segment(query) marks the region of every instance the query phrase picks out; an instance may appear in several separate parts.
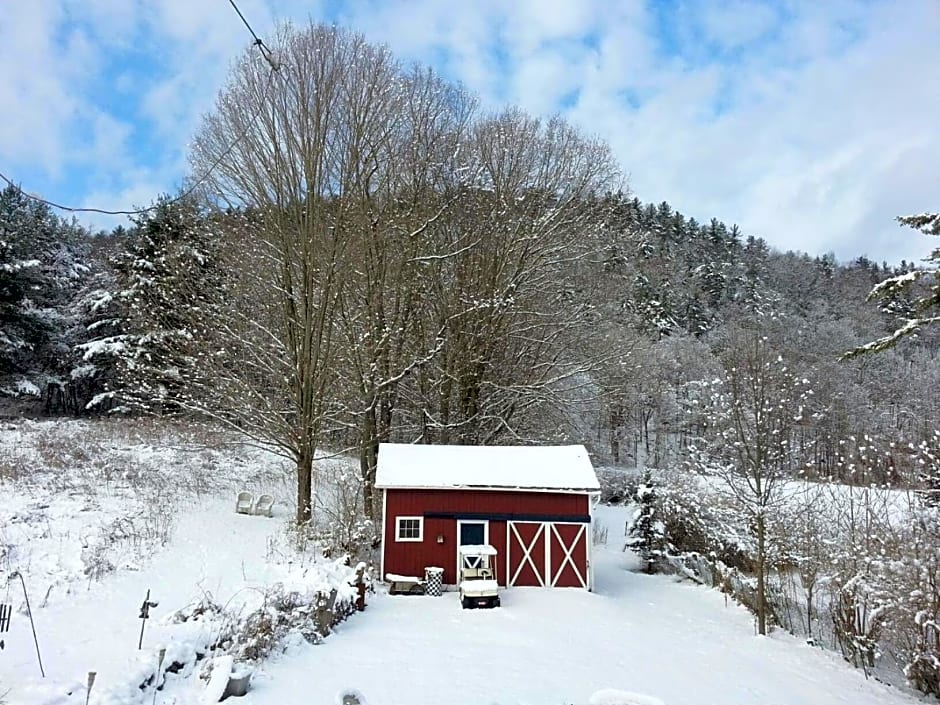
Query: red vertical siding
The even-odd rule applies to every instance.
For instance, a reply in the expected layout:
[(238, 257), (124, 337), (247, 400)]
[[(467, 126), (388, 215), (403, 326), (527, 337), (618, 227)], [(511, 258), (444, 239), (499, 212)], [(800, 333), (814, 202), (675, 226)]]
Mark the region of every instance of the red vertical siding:
[[(423, 576), (425, 567), (438, 566), (444, 569), (444, 582), (455, 585), (457, 578), (457, 519), (428, 517), (424, 521), (423, 542), (396, 542), (396, 516), (423, 516), (428, 513), (445, 513), (508, 515), (584, 516), (589, 515), (589, 496), (585, 494), (557, 494), (537, 492), (453, 490), (389, 490), (386, 494), (384, 537), (384, 569), (386, 573)], [(506, 585), (506, 522), (502, 520), (489, 520), (489, 541), (498, 551), (496, 565), (499, 584)], [(443, 537), (443, 543), (438, 542), (438, 536)]]

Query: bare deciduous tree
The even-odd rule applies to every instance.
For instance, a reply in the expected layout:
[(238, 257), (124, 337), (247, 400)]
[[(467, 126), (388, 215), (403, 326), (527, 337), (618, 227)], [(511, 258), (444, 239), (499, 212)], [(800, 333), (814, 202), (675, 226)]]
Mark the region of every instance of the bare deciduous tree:
[(785, 502), (785, 480), (792, 475), (797, 461), (791, 435), (806, 416), (811, 394), (807, 381), (796, 376), (772, 348), (758, 325), (751, 325), (731, 331), (725, 341), (723, 356), (724, 376), (713, 381), (710, 395), (704, 402), (701, 414), (705, 432), (690, 454), (693, 467), (720, 480), (723, 488), (748, 519), (756, 541), (755, 568), (757, 583), (757, 613), (759, 633), (766, 634), (767, 626), (766, 588), (770, 534), (769, 529), (770, 515)]
[(583, 136), (560, 119), (539, 122), (514, 109), (477, 121), (463, 154), (464, 170), (474, 174), (473, 187), (462, 187), (453, 208), (433, 226), (438, 252), (454, 254), (429, 264), (432, 280), (429, 317), (423, 328), (427, 339), (440, 335), (443, 348), (432, 364), (424, 367), (410, 390), (417, 408), (420, 437), (428, 442), (491, 443), (501, 437), (519, 438), (536, 409), (557, 406), (559, 389), (582, 367), (583, 357), (569, 354), (575, 346), (575, 331), (587, 324), (580, 307), (565, 285), (565, 273), (591, 246), (592, 228), (596, 227), (594, 195), (616, 185), (617, 171), (606, 144)]
[(235, 302), (219, 325), (214, 383), (219, 392), (210, 412), (261, 442), (274, 447), (292, 459), (297, 466), (297, 521), (309, 520), (315, 486), (314, 457), (334, 401), (337, 356), (336, 321), (344, 289), (355, 266), (350, 253), (350, 232), (360, 227), (354, 198), (388, 179), (385, 155), (397, 99), (392, 90), (399, 80), (399, 67), (387, 49), (368, 44), (361, 36), (325, 26), (313, 26), (301, 31), (285, 26), (272, 47), (281, 67), (275, 75), (262, 60), (248, 54), (235, 68), (212, 113), (207, 115), (193, 145), (193, 163), (198, 173), (217, 163), (207, 188), (214, 201), (248, 209), (252, 223), (231, 240), (233, 266), (240, 268), (242, 290), (234, 293)]
[(373, 491), (379, 442), (390, 440), (401, 381), (435, 356), (441, 347), (438, 335), (423, 341), (420, 332), (429, 291), (428, 264), (449, 254), (434, 254), (433, 226), (454, 204), (455, 187), (468, 177), (460, 168), (459, 155), (476, 102), (462, 90), (449, 86), (432, 72), (415, 69), (385, 93), (395, 93), (383, 122), (389, 129), (377, 139), (363, 133), (361, 140), (384, 148), (359, 161), (361, 171), (349, 195), (350, 215), (358, 225), (350, 230), (351, 253), (357, 263), (355, 273), (349, 277), (340, 303), (339, 318), (344, 344), (342, 357), (350, 416), (357, 430), (361, 473), (364, 485), (364, 511), (371, 516), (375, 514)]

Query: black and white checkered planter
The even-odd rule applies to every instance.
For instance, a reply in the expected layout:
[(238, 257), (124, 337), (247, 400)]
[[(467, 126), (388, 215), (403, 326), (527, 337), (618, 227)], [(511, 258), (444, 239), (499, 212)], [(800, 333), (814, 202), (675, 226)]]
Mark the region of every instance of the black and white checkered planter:
[(442, 596), (443, 592), (443, 577), (444, 569), (437, 567), (425, 567), (426, 594), (432, 596)]

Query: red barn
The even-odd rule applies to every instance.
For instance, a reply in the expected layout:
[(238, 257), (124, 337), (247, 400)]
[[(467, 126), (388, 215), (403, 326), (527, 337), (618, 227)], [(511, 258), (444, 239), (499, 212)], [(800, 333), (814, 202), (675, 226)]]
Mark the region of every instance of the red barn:
[(599, 484), (584, 446), (460, 446), (380, 444), (375, 487), (383, 491), (382, 575), (423, 576), (426, 567), (437, 566), (444, 569), (444, 584), (457, 583), (458, 545), (491, 543), (497, 550), (497, 579), (502, 586), (578, 587), (591, 590), (592, 499), (599, 494)]

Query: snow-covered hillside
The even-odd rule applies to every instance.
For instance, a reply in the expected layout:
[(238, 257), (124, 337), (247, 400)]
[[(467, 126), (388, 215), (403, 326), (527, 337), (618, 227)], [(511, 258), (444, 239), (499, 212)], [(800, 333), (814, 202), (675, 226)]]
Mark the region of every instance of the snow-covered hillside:
[[(78, 705), (85, 702), (87, 672), (97, 672), (89, 703), (95, 705), (194, 704), (209, 703), (219, 679), (209, 678), (214, 653), (195, 663), (193, 653), (210, 645), (243, 616), (268, 604), (275, 583), (298, 593), (337, 588), (348, 598), (351, 570), (338, 563), (297, 554), (285, 533), (292, 508), (279, 503), (273, 518), (234, 514), (234, 491), (242, 486), (288, 498), (291, 485), (281, 460), (237, 445), (200, 451), (195, 438), (151, 428), (129, 434), (116, 431), (114, 425), (18, 423), (4, 426), (0, 444), (2, 486), (0, 599), (17, 607), (0, 659), (0, 694), (15, 705)], [(343, 623), (321, 644), (315, 646), (293, 631), (255, 671), (252, 690), (237, 703), (263, 705), (338, 702), (341, 692), (356, 689), (373, 705), (568, 703), (586, 705), (594, 692), (612, 688), (658, 698), (668, 705), (842, 705), (912, 705), (914, 696), (869, 680), (833, 655), (780, 632), (757, 638), (751, 615), (716, 592), (667, 577), (635, 574), (631, 556), (621, 552), (626, 509), (600, 507), (598, 515), (610, 541), (595, 552), (596, 593), (574, 590), (508, 589), (498, 610), (461, 610), (454, 592), (438, 598), (370, 595), (368, 609)], [(18, 580), (7, 579), (13, 570), (22, 571), (29, 589), (46, 678), (41, 678)], [(179, 672), (160, 675), (158, 692), (146, 680), (155, 672), (159, 648), (167, 648), (165, 663), (181, 662)], [(223, 610), (180, 623), (173, 615), (199, 602), (219, 605)], [(138, 611), (148, 589), (155, 602), (140, 651)]]

